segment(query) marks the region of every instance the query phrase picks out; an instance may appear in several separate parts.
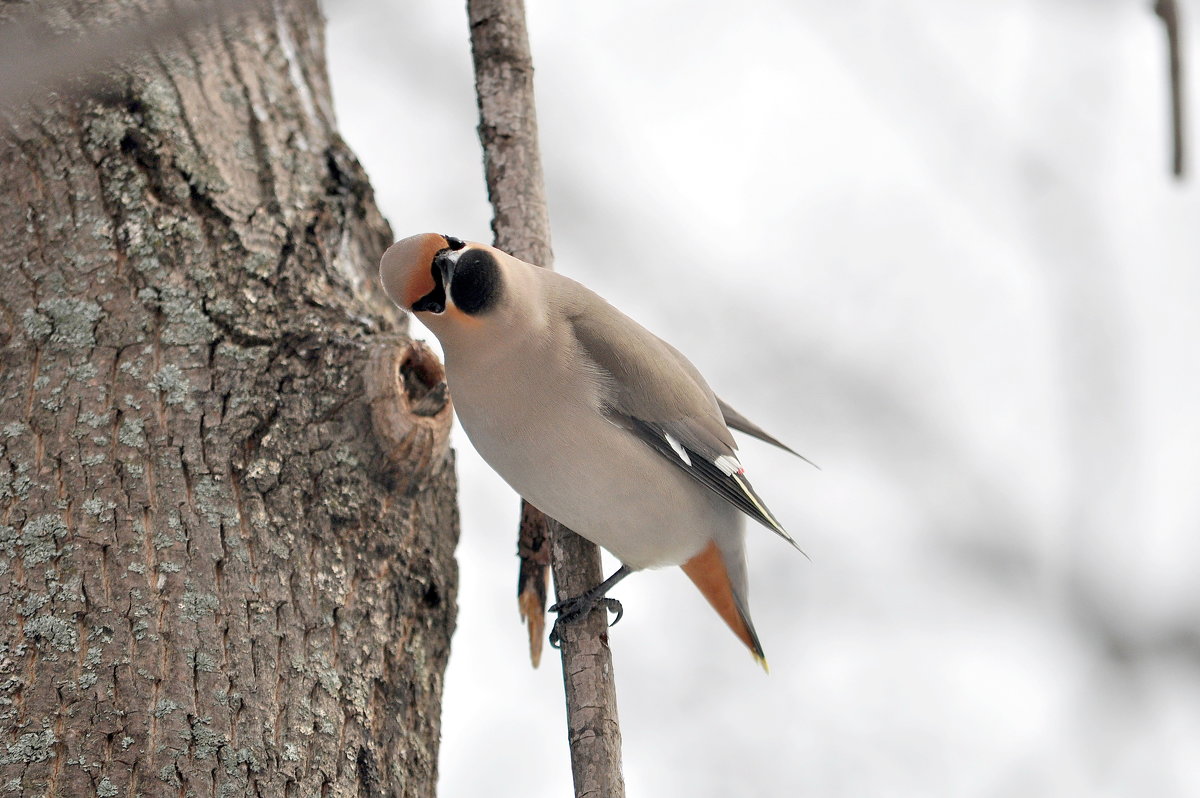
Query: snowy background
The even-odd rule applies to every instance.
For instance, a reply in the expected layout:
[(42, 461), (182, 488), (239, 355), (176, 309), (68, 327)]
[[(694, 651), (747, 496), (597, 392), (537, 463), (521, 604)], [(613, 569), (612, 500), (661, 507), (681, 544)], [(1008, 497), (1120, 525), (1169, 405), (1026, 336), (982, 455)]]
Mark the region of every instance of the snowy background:
[[(1147, 0), (930, 0), (582, 2), (527, 0), (557, 269), (591, 286), (689, 355), (730, 403), (818, 463), (822, 471), (749, 440), (741, 451), (757, 488), (813, 559), (805, 560), (764, 529), (749, 529), (754, 618), (773, 669), (766, 677), (677, 569), (635, 576), (616, 591), (628, 612), (613, 634), (629, 796), (1198, 796), (1200, 783), (1200, 191), (1169, 179), (1165, 35)], [(328, 0), (330, 60), (341, 130), (364, 163), (398, 237), (431, 230), (490, 241), (464, 3), (441, 0)], [(532, 671), (515, 603), (517, 499), (458, 436), (462, 509), (460, 620), (446, 684), (440, 795), (565, 796), (571, 789), (558, 655)], [(1183, 1), (1187, 103), (1200, 122), (1200, 5)]]

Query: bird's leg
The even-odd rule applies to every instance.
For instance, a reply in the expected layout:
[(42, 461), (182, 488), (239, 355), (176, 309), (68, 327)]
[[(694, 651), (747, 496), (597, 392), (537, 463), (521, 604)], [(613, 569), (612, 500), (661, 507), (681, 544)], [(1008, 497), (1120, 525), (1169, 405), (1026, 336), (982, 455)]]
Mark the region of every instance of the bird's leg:
[(611, 625), (615, 625), (623, 616), (623, 609), (619, 601), (605, 596), (608, 591), (633, 571), (628, 566), (622, 565), (616, 572), (595, 587), (578, 596), (560, 601), (549, 607), (549, 611), (559, 613), (548, 638), (552, 647), (559, 648), (561, 643), (560, 624), (569, 623), (587, 616), (597, 605), (601, 605), (616, 615)]

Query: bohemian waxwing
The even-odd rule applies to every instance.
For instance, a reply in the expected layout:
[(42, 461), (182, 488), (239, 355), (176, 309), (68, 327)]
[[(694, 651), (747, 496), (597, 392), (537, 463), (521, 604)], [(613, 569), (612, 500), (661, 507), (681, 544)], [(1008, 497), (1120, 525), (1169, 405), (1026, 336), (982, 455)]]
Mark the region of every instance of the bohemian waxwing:
[(683, 355), (573, 279), (521, 261), (493, 247), (435, 234), (421, 234), (394, 243), (381, 258), (380, 274), (384, 290), (400, 307), (415, 314), (441, 341), (450, 394), (464, 429), (478, 452), (519, 494), (543, 512), (613, 554), (624, 566), (581, 600), (588, 610), (616, 581), (635, 569), (680, 565), (730, 627), (765, 667), (763, 652), (749, 616), (743, 516), (750, 516), (796, 545), (752, 488), (737, 457), (729, 427), (792, 451), (716, 397), (698, 371)]

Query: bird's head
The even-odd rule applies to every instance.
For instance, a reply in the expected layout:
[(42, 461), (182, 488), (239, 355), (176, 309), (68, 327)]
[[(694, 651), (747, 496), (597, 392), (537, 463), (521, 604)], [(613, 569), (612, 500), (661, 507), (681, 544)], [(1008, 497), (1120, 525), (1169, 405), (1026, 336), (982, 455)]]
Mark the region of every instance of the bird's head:
[(499, 252), (488, 246), (438, 234), (427, 233), (406, 238), (393, 244), (384, 254), (380, 263), (380, 278), (386, 293), (400, 307), (415, 314), (424, 321), (445, 314), (477, 318), (485, 315), (500, 303), (504, 292)]

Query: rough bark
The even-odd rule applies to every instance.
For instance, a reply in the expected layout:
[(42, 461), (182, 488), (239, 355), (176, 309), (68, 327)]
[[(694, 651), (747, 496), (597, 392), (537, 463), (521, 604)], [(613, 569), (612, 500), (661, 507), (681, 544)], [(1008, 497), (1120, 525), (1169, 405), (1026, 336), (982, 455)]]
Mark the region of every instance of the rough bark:
[(533, 69), (525, 20), (523, 0), (467, 0), (480, 120), (478, 130), (483, 149), (486, 183), (494, 213), (492, 223), (495, 246), (519, 258), (546, 268), (553, 268), (549, 218), (540, 155), (534, 98)]
[[(625, 795), (621, 756), (622, 740), (616, 696), (615, 675), (609, 643), (607, 610), (601, 605), (584, 620), (561, 627), (562, 668), (567, 707), (568, 738), (571, 751), (573, 782), (577, 798), (621, 798)], [(552, 543), (552, 559), (557, 601), (578, 596), (599, 584), (602, 578), (600, 549), (554, 521), (550, 526)]]
[[(112, 69), (90, 92), (59, 90), (5, 121), (0, 132), (0, 645), (0, 785), (24, 795), (432, 795), (435, 782), (442, 682), (455, 615), (457, 514), (448, 450), (430, 432), (449, 424), (449, 407), (425, 401), (440, 372), (408, 344), (402, 319), (379, 294), (370, 273), (391, 237), (360, 167), (336, 134), (325, 72), (322, 20), (314, 0), (298, 0), (257, 9), (224, 28), (208, 24)], [(38, 6), (37, 13), (61, 34), (74, 36), (156, 12), (147, 1), (110, 1)], [(405, 444), (377, 434), (390, 381), (419, 434)]]
[[(553, 268), (549, 221), (539, 149), (533, 86), (533, 68), (522, 0), (467, 0), (480, 120), (479, 128), (489, 195), (494, 211), (492, 226), (496, 246), (526, 261)], [(607, 632), (607, 611), (600, 606), (586, 618), (563, 628), (561, 652), (575, 795), (620, 798), (625, 794), (621, 766), (621, 736), (617, 710), (615, 680)], [(544, 572), (544, 559), (537, 556), (546, 538), (552, 539), (552, 562), (558, 601), (573, 598), (603, 581), (599, 548), (524, 503), (518, 550), (523, 555), (519, 585), (519, 604), (530, 625), (531, 636), (540, 633), (541, 606), (534, 608), (542, 599), (533, 596), (535, 573)], [(541, 650), (531, 644), (535, 666)]]

